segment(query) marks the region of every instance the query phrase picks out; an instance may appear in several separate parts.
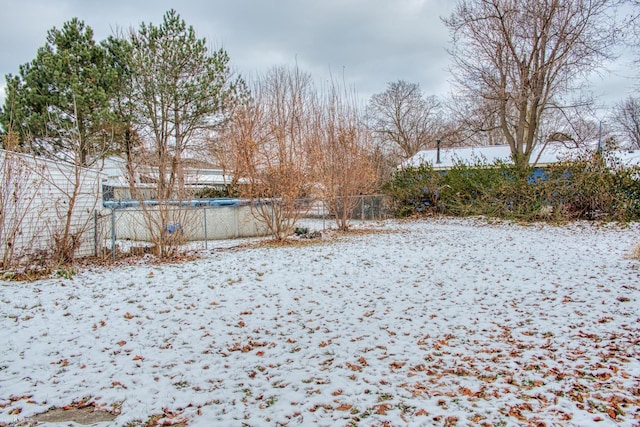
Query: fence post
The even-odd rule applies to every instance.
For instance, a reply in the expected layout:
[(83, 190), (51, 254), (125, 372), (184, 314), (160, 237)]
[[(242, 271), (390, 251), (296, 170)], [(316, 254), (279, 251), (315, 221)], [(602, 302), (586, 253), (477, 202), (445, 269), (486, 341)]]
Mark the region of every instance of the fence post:
[(207, 210), (205, 206), (203, 209), (203, 215), (204, 235), (204, 240), (205, 250), (209, 249), (208, 248), (208, 239), (207, 220)]
[(111, 241), (112, 255), (114, 261), (116, 258), (116, 244), (115, 240), (116, 240), (115, 219), (115, 209), (111, 209), (111, 237), (112, 243)]
[(364, 195), (362, 195), (360, 196), (361, 210), (361, 221), (364, 225), (364, 219), (365, 221), (364, 214)]
[(240, 237), (240, 228), (239, 224), (240, 220), (239, 215), (240, 217), (240, 207), (237, 203), (235, 206), (234, 204), (235, 214), (235, 237), (238, 238)]
[(98, 258), (98, 215), (97, 210), (94, 210), (94, 256)]
[(322, 213), (323, 231), (327, 230), (326, 229), (325, 218), (325, 202), (323, 198), (322, 203)]
[(278, 234), (276, 231), (277, 229), (275, 225), (275, 204), (273, 203), (273, 199), (270, 199), (271, 207), (271, 229), (274, 236), (278, 237), (277, 234)]

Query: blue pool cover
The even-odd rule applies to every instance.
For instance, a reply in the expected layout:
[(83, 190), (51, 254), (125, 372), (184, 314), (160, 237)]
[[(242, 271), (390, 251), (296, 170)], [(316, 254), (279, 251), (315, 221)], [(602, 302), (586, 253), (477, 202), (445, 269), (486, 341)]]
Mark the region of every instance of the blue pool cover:
[[(194, 207), (234, 207), (246, 205), (250, 203), (250, 201), (245, 199), (229, 198), (205, 198), (201, 199), (183, 200), (184, 201), (175, 200), (167, 201), (166, 204), (171, 206)], [(103, 202), (103, 207), (111, 209), (120, 209), (140, 207), (141, 205), (150, 206), (157, 206), (159, 203), (155, 200), (138, 201), (136, 200), (108, 200)]]

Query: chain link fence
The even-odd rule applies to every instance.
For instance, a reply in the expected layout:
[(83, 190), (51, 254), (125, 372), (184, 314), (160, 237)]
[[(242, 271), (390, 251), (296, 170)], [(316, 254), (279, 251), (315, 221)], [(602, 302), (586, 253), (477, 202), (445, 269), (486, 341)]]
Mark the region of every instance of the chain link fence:
[[(392, 217), (391, 200), (387, 195), (361, 195), (351, 197), (347, 204), (353, 206), (349, 216), (350, 221), (375, 221), (387, 219)], [(329, 208), (329, 203), (322, 200), (309, 200), (305, 206), (307, 209), (304, 213), (303, 217), (308, 218), (320, 218), (331, 221), (335, 219)], [(325, 226), (331, 226), (328, 222)]]
[[(209, 246), (209, 241), (269, 235), (268, 228), (254, 214), (248, 201), (234, 200), (213, 206), (205, 205), (205, 202), (192, 202), (190, 206), (176, 206), (170, 210), (166, 221), (161, 224), (157, 216), (157, 207), (149, 206), (142, 208), (139, 204), (127, 203), (116, 204), (95, 215), (93, 238), (95, 242), (95, 256), (114, 255), (118, 251), (140, 251), (152, 241), (151, 229), (162, 226), (168, 235), (179, 233), (182, 241), (198, 243), (206, 250)], [(383, 195), (356, 196), (350, 216), (351, 222), (377, 221), (391, 218), (390, 198)], [(322, 221), (320, 226), (323, 231), (334, 226), (336, 220), (324, 200), (313, 199), (300, 199), (297, 204), (302, 218)]]

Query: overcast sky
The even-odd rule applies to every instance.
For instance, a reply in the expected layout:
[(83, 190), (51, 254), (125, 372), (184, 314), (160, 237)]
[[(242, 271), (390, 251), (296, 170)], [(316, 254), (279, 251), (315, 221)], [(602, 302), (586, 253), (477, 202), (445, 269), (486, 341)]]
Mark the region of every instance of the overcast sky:
[[(19, 65), (33, 60), (39, 47), (45, 44), (47, 31), (53, 27), (60, 28), (65, 21), (77, 16), (94, 30), (96, 40), (100, 41), (120, 29), (138, 28), (141, 22), (160, 24), (165, 11), (174, 8), (188, 24), (194, 27), (199, 37), (205, 37), (213, 48), (223, 48), (229, 53), (232, 66), (247, 77), (264, 72), (275, 65), (298, 63), (301, 68), (311, 73), (318, 84), (331, 77), (342, 79), (354, 87), (362, 99), (368, 99), (372, 94), (384, 91), (388, 83), (400, 79), (420, 84), (425, 94), (445, 97), (449, 92), (449, 58), (447, 52), (449, 34), (439, 17), (450, 15), (455, 0), (184, 0), (180, 2), (163, 0), (0, 0), (0, 98), (4, 98), (5, 74), (17, 74)], [(609, 67), (612, 72), (594, 78), (594, 92), (609, 101), (626, 97), (632, 84), (628, 78), (628, 65), (618, 63)]]

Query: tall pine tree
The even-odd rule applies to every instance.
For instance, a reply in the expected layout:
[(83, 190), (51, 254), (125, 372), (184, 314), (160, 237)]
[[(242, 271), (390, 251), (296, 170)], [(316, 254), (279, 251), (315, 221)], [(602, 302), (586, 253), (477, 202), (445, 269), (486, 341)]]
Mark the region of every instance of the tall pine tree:
[(59, 29), (53, 28), (48, 32), (46, 44), (38, 49), (35, 59), (20, 67), (19, 74), (6, 76), (7, 88), (5, 103), (0, 115), (0, 122), (5, 130), (11, 129), (20, 135), (19, 145), (39, 154), (57, 156), (85, 167), (111, 150), (112, 132), (109, 102), (116, 75), (106, 59), (105, 49), (94, 42), (92, 29), (74, 17)]

